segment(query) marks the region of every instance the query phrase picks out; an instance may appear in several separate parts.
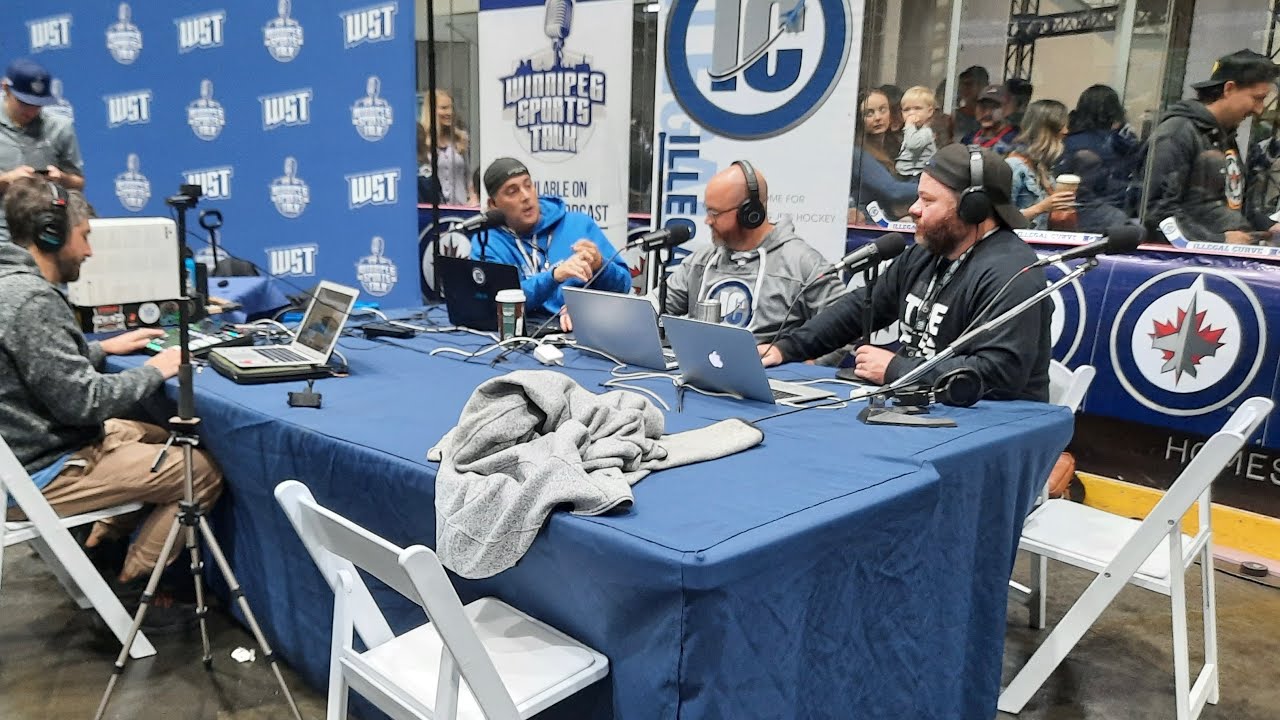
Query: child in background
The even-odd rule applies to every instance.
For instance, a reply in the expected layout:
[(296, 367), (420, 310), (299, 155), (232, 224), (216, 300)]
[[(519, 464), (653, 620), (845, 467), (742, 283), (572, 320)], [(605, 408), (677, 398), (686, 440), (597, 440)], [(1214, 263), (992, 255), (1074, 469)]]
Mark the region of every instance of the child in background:
[(902, 96), (901, 105), (904, 121), (902, 146), (896, 162), (896, 171), (904, 177), (918, 177), (936, 152), (937, 148), (935, 135), (931, 126), (936, 109), (935, 95), (927, 87), (915, 86), (908, 89)]

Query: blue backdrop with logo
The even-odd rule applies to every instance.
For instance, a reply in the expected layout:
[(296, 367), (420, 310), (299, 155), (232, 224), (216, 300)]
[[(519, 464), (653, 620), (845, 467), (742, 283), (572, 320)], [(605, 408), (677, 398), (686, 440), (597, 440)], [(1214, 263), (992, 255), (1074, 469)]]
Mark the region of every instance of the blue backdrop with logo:
[[(54, 90), (66, 100), (52, 112), (72, 112), (85, 161), (86, 194), (102, 216), (168, 215), (166, 200), (184, 181), (202, 185), (205, 195), (199, 209), (218, 209), (224, 214), (223, 248), (303, 288), (325, 278), (360, 288), (362, 300), (401, 306), (419, 301), (416, 229), (412, 209), (416, 196), (414, 7), (403, 0), (328, 0), (257, 2), (246, 0), (129, 3), (7, 0), (0, 36), (2, 63), (24, 54), (47, 66), (56, 78)], [(209, 253), (199, 239), (188, 237), (194, 251)], [(190, 228), (204, 238), (193, 213)]]

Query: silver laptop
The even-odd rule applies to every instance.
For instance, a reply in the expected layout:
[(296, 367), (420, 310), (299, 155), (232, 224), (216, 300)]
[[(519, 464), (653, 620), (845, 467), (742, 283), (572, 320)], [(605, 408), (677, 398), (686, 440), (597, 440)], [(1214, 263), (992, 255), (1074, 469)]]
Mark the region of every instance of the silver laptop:
[(769, 403), (783, 400), (794, 403), (804, 403), (835, 396), (831, 392), (804, 385), (769, 379), (758, 354), (756, 340), (749, 330), (742, 328), (671, 316), (663, 316), (664, 327), (678, 359), (684, 382), (705, 390), (733, 393), (748, 399)]
[(323, 365), (327, 362), (358, 296), (358, 290), (326, 281), (319, 284), (297, 331), (295, 340), (288, 346), (223, 348), (211, 351), (211, 355), (217, 355), (227, 362), (241, 369), (304, 367)]
[(663, 348), (659, 337), (656, 312), (651, 302), (643, 297), (566, 286), (563, 291), (566, 306), (573, 323), (573, 333), (579, 345), (600, 351), (630, 365), (657, 370), (670, 370), (677, 366), (674, 354), (668, 349)]

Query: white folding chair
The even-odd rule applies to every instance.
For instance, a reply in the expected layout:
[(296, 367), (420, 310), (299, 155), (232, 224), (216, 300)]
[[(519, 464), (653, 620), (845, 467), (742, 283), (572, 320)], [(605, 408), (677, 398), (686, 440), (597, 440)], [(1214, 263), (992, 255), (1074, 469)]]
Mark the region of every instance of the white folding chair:
[[(463, 607), (434, 551), (420, 545), (402, 549), (315, 502), (309, 490), (298, 481), (287, 481), (277, 486), (275, 496), (335, 593), (327, 715), (330, 720), (346, 720), (348, 689), (353, 689), (396, 720), (425, 719), (512, 720), (532, 716), (607, 675), (609, 662), (603, 655), (494, 598), (482, 598)], [(393, 635), (358, 573), (358, 567), (424, 608), (429, 621), (399, 636)], [(368, 650), (359, 653), (353, 646), (353, 633), (358, 631)]]
[[(1051, 404), (1063, 406), (1075, 413), (1079, 411), (1089, 387), (1097, 372), (1092, 365), (1082, 365), (1073, 370), (1056, 360), (1051, 360), (1049, 367), (1049, 400)], [(1031, 559), (1029, 585), (1024, 585), (1011, 579), (1009, 583), (1009, 599), (1029, 607), (1029, 627), (1044, 630), (1047, 590), (1047, 558), (1033, 555)], [(1049, 499), (1049, 486), (1047, 481), (1040, 489), (1036, 504), (1040, 506)]]
[[(1049, 500), (1028, 516), (1019, 547), (1096, 573), (1098, 575), (999, 697), (998, 709), (1017, 714), (1127, 583), (1171, 597), (1177, 720), (1191, 720), (1198, 717), (1206, 702), (1217, 704), (1219, 688), (1210, 497), (1210, 484), (1274, 409), (1272, 400), (1256, 396), (1244, 402), (1224, 425), (1203, 446), (1144, 521), (1137, 521), (1065, 500)], [(1204, 645), (1204, 665), (1192, 685), (1190, 678), (1185, 586), (1185, 573), (1197, 559), (1201, 565)], [(1199, 501), (1199, 530), (1193, 538), (1181, 532), (1181, 518)]]
[[(4, 440), (0, 437), (0, 511), (6, 510), (10, 494), (29, 520), (0, 523), (0, 577), (5, 547), (29, 541), (63, 586), (82, 609), (93, 608), (120, 641), (125, 642), (132, 619), (101, 575), (96, 570), (68, 529), (91, 523), (113, 516), (136, 511), (142, 507), (139, 503), (121, 505), (63, 518), (56, 514)], [(157, 651), (140, 631), (130, 648), (130, 656), (135, 659), (152, 656)]]

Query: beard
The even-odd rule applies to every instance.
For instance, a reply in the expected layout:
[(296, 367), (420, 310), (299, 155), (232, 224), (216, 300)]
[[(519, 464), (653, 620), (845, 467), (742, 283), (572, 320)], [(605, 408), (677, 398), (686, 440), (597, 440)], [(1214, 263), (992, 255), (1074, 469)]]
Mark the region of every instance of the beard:
[(917, 227), (916, 238), (918, 244), (922, 245), (932, 254), (943, 257), (949, 256), (967, 239), (973, 228), (954, 214), (948, 216), (945, 220), (923, 226), (918, 218), (916, 222)]
[(58, 270), (62, 283), (69, 283), (78, 280), (81, 272), (81, 265), (84, 260), (68, 258), (59, 255), (56, 260)]

